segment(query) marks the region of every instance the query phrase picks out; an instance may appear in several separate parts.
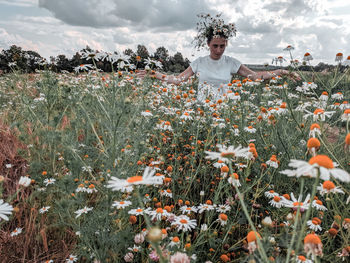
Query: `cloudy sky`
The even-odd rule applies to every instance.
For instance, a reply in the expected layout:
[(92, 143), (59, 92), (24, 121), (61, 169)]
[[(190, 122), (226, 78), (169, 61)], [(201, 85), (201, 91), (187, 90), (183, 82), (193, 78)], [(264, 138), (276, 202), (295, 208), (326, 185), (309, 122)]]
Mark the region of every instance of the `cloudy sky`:
[(167, 48), (171, 56), (179, 51), (191, 61), (199, 56), (208, 54), (208, 50), (196, 51), (191, 43), (196, 33), (197, 14), (204, 13), (217, 14), (221, 12), (225, 22), (234, 22), (238, 30), (237, 36), (231, 39), (225, 53), (238, 59), (243, 63), (269, 64), (275, 56), (282, 56), (290, 60), (289, 53), (282, 50), (288, 45), (294, 46), (293, 57), (300, 60), (305, 52), (309, 52), (314, 58), (313, 65), (319, 62), (334, 63), (336, 53), (341, 52), (346, 56), (350, 55), (350, 1), (346, 0), (0, 0), (0, 50), (8, 48), (12, 44), (19, 45), (25, 50), (34, 50), (46, 58), (63, 54), (69, 57), (87, 45), (94, 49), (111, 52), (116, 51), (120, 52), (128, 48), (135, 50), (138, 44), (144, 44), (151, 54), (160, 46)]

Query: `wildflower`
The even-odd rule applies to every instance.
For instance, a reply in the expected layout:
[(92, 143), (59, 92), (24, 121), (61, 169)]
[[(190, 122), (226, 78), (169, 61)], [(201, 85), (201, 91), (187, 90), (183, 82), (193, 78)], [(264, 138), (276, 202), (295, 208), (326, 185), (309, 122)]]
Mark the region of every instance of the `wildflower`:
[(350, 56), (347, 57), (347, 58), (343, 63), (344, 66), (349, 66), (350, 64)]
[(189, 113), (188, 112), (184, 112), (182, 116), (180, 116), (180, 120), (181, 119), (186, 121), (187, 120), (193, 120), (193, 117), (189, 115)]
[(258, 238), (261, 239), (261, 237), (259, 233), (254, 231), (250, 231), (247, 235), (248, 249), (250, 254), (252, 254), (257, 248), (257, 240)]
[(296, 168), (296, 170), (286, 170), (279, 172), (288, 176), (294, 176), (298, 177), (305, 176), (316, 178), (319, 172), (320, 179), (325, 180), (329, 180), (331, 176), (343, 182), (350, 182), (350, 175), (345, 171), (334, 166), (338, 165), (332, 161), (328, 156), (324, 155), (316, 155), (309, 160), (309, 162), (304, 161), (300, 160), (296, 160), (292, 159), (289, 164), (290, 167)]
[(322, 231), (322, 229), (320, 225), (322, 221), (317, 217), (315, 217), (311, 220), (309, 220), (308, 219), (307, 224), (311, 230), (316, 231)]
[(277, 169), (279, 166), (276, 156), (277, 155), (272, 155), (270, 159), (271, 160), (266, 161), (266, 164), (272, 167)]
[(7, 215), (11, 215), (13, 210), (13, 207), (7, 203), (3, 203), (5, 202), (1, 199), (0, 200), (0, 218), (1, 218), (6, 221), (10, 220), (9, 219)]
[(344, 218), (343, 222), (342, 223), (342, 227), (345, 229), (350, 229), (350, 218)]
[(12, 231), (10, 235), (11, 237), (19, 235), (21, 233), (22, 233), (23, 228), (16, 228), (16, 229)]
[(350, 121), (350, 109), (346, 109), (345, 111), (344, 109), (344, 112), (341, 117), (342, 121), (347, 121), (345, 122)]
[(31, 179), (29, 177), (25, 176), (21, 176), (19, 181), (18, 184), (24, 186), (24, 187), (28, 187), (30, 185), (31, 181)]
[(294, 47), (290, 45), (287, 46), (287, 47), (282, 50), (287, 51), (294, 50)]
[(271, 218), (272, 217), (267, 216), (269, 217), (266, 217), (263, 219), (261, 223), (265, 226), (272, 227), (274, 226), (274, 224)]
[(319, 140), (316, 138), (313, 137), (309, 139), (307, 143), (307, 147), (309, 152), (314, 156), (316, 155), (316, 151), (320, 148), (321, 144)]
[(222, 161), (226, 163), (229, 163), (233, 158), (238, 157), (246, 157), (248, 154), (248, 149), (246, 148), (242, 148), (242, 146), (240, 144), (239, 146), (235, 148), (234, 146), (227, 146), (219, 144), (217, 145), (219, 152), (215, 152), (205, 151), (206, 155), (207, 153), (206, 159), (210, 159), (212, 160), (217, 159)]
[(337, 53), (335, 58), (335, 62), (341, 62), (343, 59), (343, 53)]
[(142, 244), (144, 241), (144, 235), (141, 233), (137, 234), (136, 234), (134, 238), (134, 242), (137, 244)]
[(176, 236), (175, 237), (174, 236), (168, 246), (171, 247), (175, 246), (178, 247), (181, 245), (180, 239)]
[(323, 256), (322, 248), (322, 244), (321, 240), (318, 235), (314, 234), (308, 234), (304, 239), (304, 250), (308, 257), (311, 253), (311, 255), (316, 256)]
[(184, 232), (190, 231), (196, 227), (197, 225), (196, 221), (195, 219), (191, 220), (190, 218), (185, 215), (181, 215), (177, 217), (176, 217), (174, 222), (170, 225), (174, 225), (177, 226), (177, 230), (180, 231), (182, 230)]
[(266, 191), (264, 194), (265, 196), (269, 198), (273, 198), (274, 196), (278, 196), (280, 195), (273, 190), (268, 190), (270, 191)]
[(88, 72), (90, 68), (91, 70), (93, 67), (93, 65), (91, 64), (82, 64), (74, 68), (74, 70), (77, 74), (79, 71), (87, 70)]
[(49, 179), (45, 179), (44, 182), (45, 186), (47, 186), (55, 183), (56, 179), (52, 178), (47, 178)]
[(170, 257), (170, 263), (190, 263), (190, 258), (184, 253), (180, 252), (176, 252), (175, 254)]
[(309, 259), (308, 260), (305, 256), (301, 255), (298, 255), (296, 259), (296, 263), (313, 263), (313, 261)]
[(269, 201), (269, 203), (272, 207), (273, 206), (277, 208), (281, 208), (283, 206), (283, 202), (281, 201), (282, 199), (280, 196), (276, 195)]
[(163, 217), (167, 217), (166, 218), (171, 215), (171, 214), (164, 209), (160, 208), (155, 209), (157, 210), (150, 210), (146, 212), (151, 216), (152, 221), (153, 220), (158, 220), (158, 221), (163, 219)]
[(222, 227), (223, 226), (227, 224), (228, 218), (226, 214), (222, 213), (220, 213), (218, 218), (217, 221), (219, 221)]
[(131, 205), (133, 203), (130, 201), (114, 201), (112, 205), (112, 207), (116, 207), (118, 209), (123, 209)]
[(75, 217), (76, 218), (80, 217), (84, 212), (86, 214), (94, 208), (92, 207), (86, 207), (86, 206), (82, 209), (80, 209), (74, 212), (74, 213), (78, 215)]
[(303, 61), (307, 61), (305, 62), (313, 60), (313, 58), (309, 52), (307, 52), (304, 54)]
[(335, 193), (339, 193), (344, 194), (343, 189), (342, 191), (340, 187), (336, 187), (334, 183), (328, 180), (326, 181), (325, 181), (317, 187), (317, 189), (322, 197), (324, 194)]
[(200, 204), (197, 208), (199, 209), (198, 212), (199, 213), (201, 214), (202, 213), (205, 211), (210, 211), (215, 209), (215, 206), (208, 204)]
[(256, 131), (255, 127), (254, 129), (253, 126), (247, 126), (249, 127), (245, 127), (244, 130), (249, 133), (255, 133)]
[(323, 92), (322, 93), (319, 98), (321, 101), (327, 101), (329, 97), (328, 94), (329, 93), (325, 91)]
[(227, 205), (218, 205), (216, 209), (217, 212), (221, 213), (225, 213), (231, 210), (231, 207)]
[(185, 206), (180, 207), (180, 209), (183, 215), (184, 214), (191, 214), (191, 212), (195, 213), (199, 210), (195, 207), (190, 207), (185, 205)]
[(226, 166), (225, 162), (221, 160), (218, 160), (217, 162), (212, 165), (216, 168), (221, 168), (225, 166)]
[(333, 99), (338, 100), (342, 100), (344, 97), (342, 93), (340, 92), (338, 92), (334, 94), (330, 97)]
[(70, 254), (70, 255), (66, 260), (67, 263), (73, 263), (77, 261), (78, 260), (77, 256)]
[(241, 185), (239, 179), (239, 175), (236, 173), (234, 173), (228, 177), (228, 182), (234, 186), (240, 187)]
[(306, 119), (310, 116), (314, 117), (313, 118), (313, 121), (322, 120), (320, 121), (325, 121), (326, 117), (330, 118), (336, 112), (334, 111), (330, 111), (326, 112), (324, 109), (318, 108), (312, 113), (306, 110), (307, 114), (304, 115), (305, 120)]
[(315, 207), (317, 210), (326, 211), (327, 209), (323, 204), (321, 200), (315, 199), (317, 200), (312, 201), (312, 207)]
[(318, 135), (321, 135), (321, 129), (319, 125), (317, 123), (313, 123), (310, 127), (309, 137), (316, 137), (316, 133)]
[(43, 207), (39, 210), (39, 214), (40, 212), (42, 214), (47, 212), (50, 208), (50, 206), (45, 206), (47, 207)]
[(163, 183), (164, 176), (152, 176), (154, 175), (156, 170), (149, 167), (147, 167), (144, 172), (142, 176), (136, 176), (130, 177), (125, 180), (117, 178), (112, 176), (110, 181), (108, 183), (107, 188), (111, 188), (116, 191), (121, 190), (126, 187), (134, 185), (142, 185), (140, 184), (149, 185), (159, 185)]
[(146, 110), (142, 112), (141, 111), (141, 115), (144, 117), (151, 117), (154, 115), (148, 110)]
[(310, 199), (310, 194), (307, 195), (304, 201), (305, 202), (301, 202), (302, 196), (298, 196), (300, 197), (297, 199), (295, 197), (293, 193), (291, 193), (291, 199), (293, 200), (289, 200), (285, 198), (283, 198), (283, 204), (286, 208), (287, 207), (291, 208), (296, 211), (299, 207), (301, 212), (308, 209), (309, 208), (309, 204), (308, 203)]

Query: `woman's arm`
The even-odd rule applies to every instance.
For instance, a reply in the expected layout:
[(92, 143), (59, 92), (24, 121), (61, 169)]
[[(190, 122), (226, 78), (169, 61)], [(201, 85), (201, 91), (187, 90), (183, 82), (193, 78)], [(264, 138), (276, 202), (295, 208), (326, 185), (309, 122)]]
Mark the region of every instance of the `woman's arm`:
[(272, 71), (258, 71), (256, 72), (250, 69), (244, 65), (242, 64), (239, 69), (237, 73), (238, 74), (241, 76), (250, 78), (250, 79), (254, 80), (258, 79), (262, 79), (266, 80), (276, 76), (279, 75), (279, 76), (286, 75), (290, 76), (291, 78), (295, 80), (299, 80), (301, 79), (299, 75), (295, 73), (290, 73), (289, 71), (281, 69), (279, 69)]
[[(178, 75), (176, 76), (163, 74), (159, 72), (154, 72), (153, 75), (157, 79), (166, 81), (168, 83), (175, 84), (177, 85), (184, 81), (188, 80), (194, 73), (192, 70), (193, 69), (189, 66), (187, 69)], [(137, 74), (138, 76), (142, 78), (146, 75), (146, 71), (144, 70), (140, 70)]]

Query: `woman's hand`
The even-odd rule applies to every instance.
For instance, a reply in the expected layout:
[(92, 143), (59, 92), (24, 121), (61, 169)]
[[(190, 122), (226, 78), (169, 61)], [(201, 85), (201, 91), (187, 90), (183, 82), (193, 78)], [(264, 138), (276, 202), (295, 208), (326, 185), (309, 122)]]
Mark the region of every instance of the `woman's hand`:
[(297, 82), (295, 81), (300, 81), (301, 79), (300, 75), (295, 72), (289, 72), (288, 70), (284, 70), (280, 69), (282, 70), (276, 70), (277, 75), (284, 75), (291, 79), (292, 81)]
[(136, 74), (137, 77), (141, 79), (142, 79), (147, 75), (147, 71), (145, 70), (138, 70), (138, 72)]

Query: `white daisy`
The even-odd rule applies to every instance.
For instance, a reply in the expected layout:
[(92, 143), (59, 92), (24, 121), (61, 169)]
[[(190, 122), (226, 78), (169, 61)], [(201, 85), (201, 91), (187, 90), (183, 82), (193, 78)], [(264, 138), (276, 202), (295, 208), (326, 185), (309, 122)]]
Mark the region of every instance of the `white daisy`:
[(116, 207), (118, 209), (123, 209), (131, 205), (133, 203), (130, 201), (114, 201), (112, 205), (112, 207)]
[(22, 233), (23, 228), (16, 228), (16, 229), (12, 231), (10, 235), (11, 237), (19, 235), (21, 233)]
[(183, 215), (184, 214), (191, 214), (193, 211), (193, 213), (197, 213), (198, 209), (196, 207), (192, 207), (188, 206), (184, 205), (186, 206), (181, 206), (180, 209)]
[(175, 217), (175, 221), (170, 225), (174, 225), (176, 226), (178, 231), (182, 231), (185, 232), (190, 231), (195, 228), (196, 228), (197, 224), (195, 219), (191, 220), (188, 216), (184, 215), (179, 215), (181, 216)]
[(286, 170), (279, 172), (288, 176), (293, 176), (298, 177), (305, 176), (315, 178), (320, 172), (320, 179), (325, 180), (325, 181), (330, 179), (331, 176), (343, 182), (350, 182), (350, 177), (349, 173), (341, 169), (335, 167), (337, 164), (332, 161), (328, 156), (324, 155), (317, 155), (313, 157), (308, 162), (301, 160), (296, 160), (292, 159), (289, 164), (290, 167), (297, 168), (294, 170)]
[(308, 219), (307, 224), (311, 230), (316, 231), (322, 231), (322, 227), (320, 226), (321, 222), (321, 220), (319, 218), (315, 217), (311, 220), (309, 220)]
[(28, 187), (30, 185), (31, 181), (31, 179), (29, 177), (25, 176), (21, 176), (19, 181), (18, 184), (24, 186), (24, 187)]
[(322, 196), (325, 194), (334, 193), (339, 193), (344, 194), (344, 192), (340, 187), (336, 186), (335, 185), (333, 182), (329, 181), (325, 181), (317, 187), (317, 189)]
[(47, 212), (50, 208), (50, 206), (45, 206), (47, 207), (43, 207), (39, 210), (39, 214), (40, 212), (42, 214)]
[(154, 176), (156, 170), (149, 167), (147, 167), (144, 172), (142, 176), (136, 176), (130, 177), (126, 179), (120, 179), (115, 177), (111, 177), (111, 179), (106, 187), (116, 191), (124, 189), (126, 187), (134, 185), (142, 185), (140, 184), (147, 185), (159, 185), (163, 183), (163, 180), (164, 176)]
[(75, 217), (76, 218), (80, 217), (84, 212), (86, 214), (94, 208), (92, 207), (86, 207), (86, 206), (82, 209), (80, 209), (74, 212), (74, 213), (78, 215)]
[(213, 160), (217, 159), (222, 161), (228, 163), (232, 160), (232, 158), (238, 157), (242, 157), (246, 158), (248, 155), (249, 149), (247, 148), (242, 148), (241, 144), (239, 146), (235, 148), (234, 146), (227, 146), (219, 144), (217, 145), (219, 152), (215, 152), (205, 151), (206, 155), (207, 153), (206, 159), (210, 159)]
[(1, 199), (0, 200), (0, 218), (1, 218), (6, 221), (10, 220), (9, 219), (7, 215), (11, 215), (13, 210), (13, 208), (10, 204), (6, 203)]

